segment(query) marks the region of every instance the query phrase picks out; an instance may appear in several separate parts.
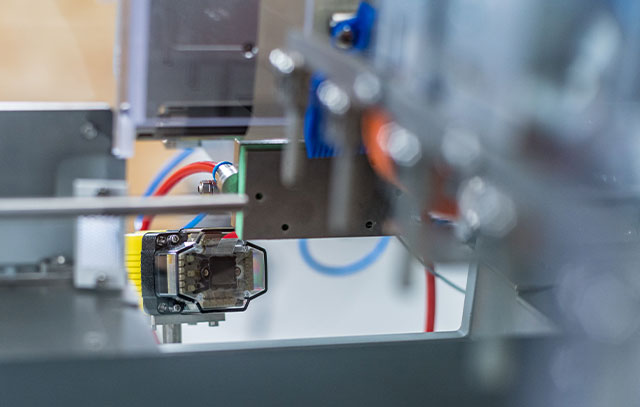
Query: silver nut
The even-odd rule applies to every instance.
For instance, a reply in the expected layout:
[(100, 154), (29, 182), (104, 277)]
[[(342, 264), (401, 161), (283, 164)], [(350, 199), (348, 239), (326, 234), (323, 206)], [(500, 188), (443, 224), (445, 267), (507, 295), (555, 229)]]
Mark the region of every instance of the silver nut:
[(177, 313), (182, 311), (182, 306), (178, 304), (174, 304), (172, 308), (172, 311)]
[(201, 194), (213, 194), (215, 190), (215, 182), (212, 180), (204, 180), (200, 182), (198, 186), (198, 193)]
[(180, 242), (180, 238), (179, 236), (174, 234), (175, 235), (171, 235), (169, 238), (170, 243), (175, 244), (179, 243)]
[(338, 115), (344, 115), (349, 111), (351, 104), (350, 99), (346, 92), (329, 80), (326, 80), (318, 86), (317, 95), (320, 102), (332, 113)]

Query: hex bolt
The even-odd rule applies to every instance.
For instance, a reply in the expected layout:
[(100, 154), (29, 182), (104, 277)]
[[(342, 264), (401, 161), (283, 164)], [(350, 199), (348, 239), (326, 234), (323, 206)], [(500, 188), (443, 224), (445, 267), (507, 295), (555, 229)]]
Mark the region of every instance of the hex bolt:
[(179, 236), (174, 234), (175, 235), (171, 235), (169, 238), (170, 243), (175, 244), (179, 243), (180, 242), (180, 238)]
[(206, 278), (207, 277), (210, 275), (210, 272), (208, 268), (204, 268), (202, 271), (202, 276)]
[(181, 305), (176, 303), (176, 304), (173, 305), (172, 310), (173, 312), (178, 313), (182, 311), (182, 307)]
[(213, 180), (204, 180), (199, 182), (198, 189), (198, 193), (202, 195), (207, 194), (213, 194), (215, 190), (215, 181)]
[(241, 268), (239, 267), (235, 267), (235, 274), (236, 276), (240, 276), (242, 272)]

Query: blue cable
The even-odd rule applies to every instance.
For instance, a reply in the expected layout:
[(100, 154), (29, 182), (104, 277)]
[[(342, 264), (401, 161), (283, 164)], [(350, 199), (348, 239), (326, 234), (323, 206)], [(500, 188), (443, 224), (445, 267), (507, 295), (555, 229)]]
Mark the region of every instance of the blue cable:
[(303, 239), (299, 240), (299, 248), (301, 256), (308, 266), (319, 273), (335, 276), (345, 276), (353, 274), (365, 269), (377, 261), (388, 245), (392, 237), (387, 236), (381, 238), (371, 252), (358, 261), (342, 266), (328, 266), (317, 261), (310, 253), (307, 239)]
[[(200, 213), (195, 217), (186, 225), (183, 228), (185, 229), (194, 228), (208, 215), (205, 213)], [(212, 172), (214, 183), (216, 182), (215, 178), (215, 174), (218, 169), (221, 165), (232, 165), (234, 164), (228, 161), (221, 161), (216, 164), (213, 169)]]
[[(165, 163), (149, 184), (143, 195), (145, 197), (151, 196), (161, 183), (176, 166), (194, 152), (194, 149), (190, 148), (187, 148), (177, 153)], [(135, 220), (135, 224), (138, 225), (142, 223), (143, 215), (138, 215)]]
[(163, 180), (178, 164), (194, 152), (193, 148), (188, 148), (177, 153), (169, 160), (165, 164), (152, 180), (143, 195), (144, 197), (151, 196), (158, 187)]
[(194, 228), (207, 216), (206, 213), (200, 213), (195, 217), (186, 225), (182, 228), (187, 229)]

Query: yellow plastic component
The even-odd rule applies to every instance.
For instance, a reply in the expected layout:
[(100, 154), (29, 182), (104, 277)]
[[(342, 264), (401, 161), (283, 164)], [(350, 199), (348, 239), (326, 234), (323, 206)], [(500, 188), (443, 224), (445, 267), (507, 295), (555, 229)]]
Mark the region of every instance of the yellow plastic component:
[(143, 236), (149, 231), (144, 231), (140, 232), (130, 233), (125, 235), (125, 264), (129, 279), (134, 285), (138, 294), (140, 306), (142, 307), (141, 276), (141, 258), (142, 242)]

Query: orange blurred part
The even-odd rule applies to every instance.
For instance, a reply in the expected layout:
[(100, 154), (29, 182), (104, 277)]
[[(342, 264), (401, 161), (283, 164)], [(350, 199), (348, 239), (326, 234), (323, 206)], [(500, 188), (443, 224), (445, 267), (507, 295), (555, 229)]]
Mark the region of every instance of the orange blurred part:
[(393, 120), (381, 109), (372, 109), (363, 113), (362, 122), (362, 138), (370, 164), (374, 170), (380, 177), (393, 184), (401, 188), (401, 186), (396, 176), (393, 160), (389, 156), (386, 148), (389, 136), (389, 126)]
[[(389, 140), (389, 130), (394, 120), (382, 109), (370, 109), (363, 114), (362, 121), (362, 138), (370, 164), (374, 170), (381, 178), (394, 185), (406, 193), (406, 187), (398, 180), (393, 160), (389, 155), (386, 147)], [(445, 217), (456, 218), (458, 213), (457, 203), (454, 198), (447, 194), (446, 185), (448, 174), (446, 169), (434, 170), (429, 174), (433, 193), (432, 200), (425, 211), (427, 215), (432, 212)]]

